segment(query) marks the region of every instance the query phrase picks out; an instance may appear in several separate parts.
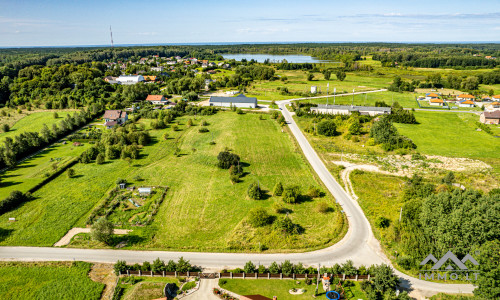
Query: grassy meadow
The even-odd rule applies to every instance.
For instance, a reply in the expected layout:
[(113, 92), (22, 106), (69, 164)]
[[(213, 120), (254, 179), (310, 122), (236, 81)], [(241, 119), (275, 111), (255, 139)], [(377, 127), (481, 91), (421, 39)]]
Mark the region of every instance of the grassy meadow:
[[(186, 118), (180, 119), (180, 131), (175, 131), (171, 128), (149, 131), (154, 141), (141, 150), (140, 158), (131, 163), (121, 160), (109, 161), (100, 166), (94, 163), (74, 165), (76, 176), (70, 179), (63, 174), (33, 194), (36, 199), (0, 217), (0, 226), (4, 232), (0, 245), (17, 245), (50, 246), (58, 240), (72, 227), (83, 226), (93, 207), (105, 198), (108, 191), (115, 187), (116, 178), (123, 178), (138, 186), (168, 186), (169, 190), (152, 225), (144, 227), (132, 227), (135, 242), (127, 248), (202, 251), (256, 251), (258, 247), (272, 251), (295, 251), (321, 248), (334, 243), (342, 237), (346, 229), (344, 218), (330, 195), (314, 199), (309, 199), (294, 205), (285, 205), (290, 211), (290, 219), (304, 229), (303, 234), (284, 237), (267, 227), (253, 229), (245, 221), (248, 211), (254, 207), (263, 207), (276, 217), (280, 217), (272, 209), (273, 203), (283, 201), (270, 195), (276, 182), (281, 181), (285, 185), (298, 184), (304, 194), (311, 185), (326, 191), (312, 173), (305, 159), (287, 132), (283, 133), (277, 123), (266, 115), (263, 121), (255, 114), (238, 115), (232, 112), (220, 112), (216, 115), (203, 117), (209, 124), (209, 133), (198, 133), (200, 117), (194, 120), (195, 126), (186, 127)], [(229, 172), (216, 167), (218, 153), (227, 147), (240, 156), (246, 174), (240, 183), (232, 184), (229, 179)], [(253, 181), (258, 181), (261, 187), (268, 192), (264, 200), (249, 200), (246, 195), (247, 188)], [(315, 209), (319, 202), (326, 202), (333, 208), (333, 212), (317, 213)], [(175, 148), (180, 148), (180, 157), (174, 155)], [(15, 217), (17, 221), (12, 223), (7, 222), (9, 217)], [(170, 134), (166, 141), (162, 137), (166, 131)], [(213, 137), (216, 145), (209, 145)], [(143, 181), (133, 181), (140, 176)]]
[[(17, 119), (8, 132), (0, 132), (0, 143), (8, 137), (13, 139), (15, 136), (28, 131), (33, 132), (39, 132), (43, 128), (44, 123), (51, 129), (53, 124), (57, 124), (62, 120), (69, 114), (74, 112), (67, 110), (58, 111), (58, 110), (52, 111), (35, 112), (24, 115), (24, 113), (18, 116), (17, 112), (11, 112), (11, 118), (7, 117), (0, 117), (0, 124), (5, 123), (10, 124), (9, 119), (21, 118)], [(59, 118), (55, 119), (54, 117), (54, 112), (57, 112)]]
[(75, 299), (100, 299), (104, 288), (104, 284), (92, 281), (88, 276), (92, 264), (83, 262), (61, 263), (43, 262), (31, 263), (9, 262), (0, 262), (0, 299), (42, 299), (46, 300)]
[(0, 181), (0, 199), (3, 199), (9, 195), (12, 191), (17, 190), (22, 192), (26, 192), (31, 188), (45, 179), (47, 174), (50, 174), (54, 172), (56, 167), (59, 168), (67, 164), (72, 159), (80, 155), (88, 146), (88, 144), (82, 144), (82, 146), (74, 147), (71, 142), (65, 145), (61, 143), (57, 143), (42, 152), (30, 158), (13, 168), (8, 170), (1, 174), (2, 181)]
[[(432, 112), (416, 111), (415, 116), (419, 124), (414, 125), (408, 124), (395, 124), (399, 132), (413, 140), (416, 143), (418, 151), (424, 154), (481, 159), (498, 167), (500, 163), (500, 139), (488, 134), (483, 131), (477, 131), (476, 121), (479, 122), (479, 116), (475, 114), (465, 113), (437, 112)], [(498, 126), (493, 125), (489, 125), (494, 132), (498, 133)]]
[[(304, 280), (287, 280), (251, 279), (220, 279), (219, 282), (220, 287), (240, 295), (252, 295), (259, 294), (271, 298), (274, 296), (281, 300), (294, 300), (311, 299), (315, 293), (316, 284), (306, 285)], [(346, 297), (343, 299), (366, 299), (365, 295), (360, 288), (359, 282), (353, 282), (354, 286), (345, 288)], [(306, 289), (305, 293), (298, 295), (290, 295), (289, 290), (293, 288), (300, 289)], [(319, 297), (324, 299), (325, 293), (321, 285), (319, 286)], [(300, 284), (295, 283), (300, 281)]]

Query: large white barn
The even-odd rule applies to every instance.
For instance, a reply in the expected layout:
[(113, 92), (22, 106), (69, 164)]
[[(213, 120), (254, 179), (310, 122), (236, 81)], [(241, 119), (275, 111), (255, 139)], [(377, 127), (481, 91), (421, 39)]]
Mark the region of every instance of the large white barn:
[(245, 95), (241, 94), (235, 97), (227, 97), (211, 96), (209, 101), (209, 105), (212, 106), (230, 107), (247, 108), (256, 108), (257, 106), (257, 99), (254, 97), (246, 97)]
[(115, 80), (118, 82), (125, 85), (136, 84), (136, 83), (141, 82), (145, 80), (143, 76), (141, 75), (121, 75)]

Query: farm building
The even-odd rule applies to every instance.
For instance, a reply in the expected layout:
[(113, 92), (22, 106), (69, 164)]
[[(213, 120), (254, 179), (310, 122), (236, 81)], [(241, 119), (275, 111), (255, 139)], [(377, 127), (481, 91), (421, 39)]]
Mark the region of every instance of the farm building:
[(128, 116), (127, 112), (120, 110), (106, 110), (104, 115), (103, 117), (105, 121), (104, 125), (105, 125), (108, 130), (116, 125), (120, 125), (123, 124), (128, 120)]
[(164, 105), (168, 103), (167, 99), (162, 95), (148, 95), (146, 99), (146, 101), (147, 101), (155, 105)]
[(143, 76), (141, 75), (121, 75), (115, 80), (119, 83), (126, 85), (135, 84), (139, 82), (143, 82), (145, 80)]
[(475, 105), (474, 101), (470, 100), (463, 100), (459, 102), (459, 107), (475, 107)]
[(311, 112), (319, 113), (324, 114), (350, 114), (353, 112), (358, 112), (363, 115), (368, 115), (373, 116), (377, 115), (390, 114), (392, 109), (389, 107), (377, 107), (359, 106), (337, 105), (328, 105), (320, 104), (316, 107), (310, 107)]
[(475, 99), (476, 98), (472, 95), (468, 94), (461, 94), (457, 96), (457, 100), (459, 101), (463, 101), (467, 100), (474, 101)]
[(230, 106), (241, 108), (257, 108), (257, 98), (253, 97), (247, 97), (243, 94), (241, 94), (235, 97), (227, 97), (211, 96), (209, 101), (209, 105), (211, 106), (232, 107)]
[(486, 124), (500, 124), (500, 110), (496, 110), (498, 111), (487, 112), (483, 112), (480, 117), (480, 122)]
[(433, 98), (429, 100), (429, 105), (434, 106), (444, 106), (444, 100), (437, 98)]

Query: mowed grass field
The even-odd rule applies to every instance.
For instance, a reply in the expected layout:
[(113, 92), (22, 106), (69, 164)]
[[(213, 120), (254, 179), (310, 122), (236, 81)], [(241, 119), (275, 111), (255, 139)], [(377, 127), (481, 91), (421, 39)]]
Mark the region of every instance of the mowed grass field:
[(121, 279), (119, 287), (123, 288), (124, 290), (120, 299), (129, 300), (146, 300), (162, 298), (164, 296), (163, 291), (164, 288), (167, 283), (174, 283), (178, 286), (181, 285), (176, 278), (160, 277), (154, 277), (150, 278), (146, 277), (136, 277), (141, 281), (133, 285), (126, 283), (121, 283), (126, 277)]
[[(488, 161), (495, 160), (497, 165), (500, 158), (500, 139), (488, 134), (483, 131), (477, 131), (476, 121), (479, 122), (479, 115), (467, 113), (435, 112), (415, 111), (415, 117), (420, 124), (413, 125), (409, 124), (395, 124), (399, 132), (413, 140), (417, 146), (417, 151), (425, 154), (446, 156), (451, 157), (459, 157), (485, 159)], [(498, 126), (490, 125), (495, 132)]]
[[(331, 196), (286, 206), (291, 210), (290, 219), (304, 228), (304, 234), (285, 237), (267, 228), (252, 229), (244, 221), (252, 207), (263, 207), (276, 216), (271, 206), (282, 199), (268, 195), (266, 200), (247, 200), (246, 192), (250, 183), (257, 181), (264, 190), (272, 191), (276, 182), (281, 181), (285, 185), (298, 184), (304, 193), (312, 184), (326, 191), (314, 177), (304, 158), (288, 133), (284, 133), (273, 119), (259, 120), (259, 116), (254, 114), (237, 115), (233, 112), (220, 112), (213, 116), (201, 117), (210, 124), (208, 133), (198, 133), (200, 117), (194, 120), (195, 126), (187, 128), (185, 118), (180, 120), (181, 132), (170, 129), (150, 131), (154, 141), (141, 151), (141, 158), (129, 164), (122, 160), (113, 160), (102, 165), (90, 164), (79, 164), (75, 165), (76, 177), (60, 176), (35, 193), (36, 199), (15, 210), (0, 216), (0, 226), (4, 232), (0, 245), (17, 245), (50, 246), (58, 240), (72, 227), (85, 225), (85, 221), (94, 206), (105, 198), (107, 192), (114, 187), (117, 178), (124, 178), (137, 186), (169, 186), (169, 191), (152, 225), (144, 227), (132, 227), (139, 240), (128, 248), (208, 251), (252, 251), (260, 247), (274, 251), (295, 251), (320, 248), (334, 243), (342, 237), (346, 229), (344, 218)], [(239, 184), (232, 184), (229, 179), (229, 172), (216, 167), (218, 153), (227, 147), (240, 156), (246, 175)], [(335, 211), (324, 214), (316, 213), (315, 208), (319, 201), (327, 202)], [(175, 147), (181, 148), (181, 157), (173, 155)], [(171, 136), (167, 141), (161, 138), (166, 131)], [(15, 217), (17, 221), (12, 223), (7, 222), (9, 217)], [(140, 176), (144, 181), (134, 182), (135, 176)], [(212, 135), (216, 144), (211, 146)]]
[(327, 88), (329, 82), (329, 91), (332, 95), (335, 87), (338, 93), (344, 92), (349, 93), (354, 89), (358, 92), (385, 88), (390, 85), (393, 79), (383, 76), (376, 76), (360, 72), (354, 73), (348, 72), (344, 81), (338, 81), (333, 73), (329, 81), (325, 80), (323, 74), (316, 72), (312, 81), (308, 81), (307, 76), (310, 72), (297, 70), (277, 70), (276, 75), (289, 78), (285, 81), (278, 80), (272, 81), (255, 81), (247, 90), (247, 95), (264, 100), (279, 100), (295, 98), (299, 98), (302, 96), (286, 95), (281, 95), (281, 91), (277, 90), (278, 87), (282, 88), (286, 87), (290, 93), (297, 92), (311, 92), (311, 86), (317, 86), (319, 91), (326, 96)]
[(49, 300), (72, 299), (100, 299), (104, 284), (92, 281), (88, 276), (91, 267), (90, 263), (81, 262), (65, 263), (55, 263), (43, 262), (31, 263), (9, 262), (0, 262), (0, 299), (43, 299)]
[[(306, 285), (304, 280), (290, 280), (248, 279), (220, 279), (219, 282), (220, 287), (240, 295), (252, 295), (259, 294), (269, 298), (276, 296), (281, 300), (295, 300), (309, 299), (313, 298), (316, 286), (316, 284)], [(366, 299), (366, 295), (361, 290), (358, 282), (353, 282), (355, 286), (345, 288), (345, 299)], [(293, 288), (300, 289), (306, 289), (305, 293), (298, 295), (290, 295), (289, 290)], [(325, 293), (320, 283), (319, 292), (319, 297), (323, 299), (325, 298)], [(300, 284), (295, 283), (300, 281)]]
[(85, 142), (82, 146), (74, 147), (71, 142), (65, 145), (61, 143), (56, 143), (39, 154), (30, 158), (13, 168), (6, 171), (0, 175), (2, 179), (0, 182), (0, 199), (3, 199), (9, 195), (12, 191), (17, 190), (22, 192), (26, 192), (31, 188), (45, 179), (45, 173), (54, 173), (54, 165), (61, 167), (67, 164), (72, 159), (80, 155), (89, 146)]
[[(43, 112), (37, 112), (31, 113), (23, 117), (17, 121), (15, 123), (7, 133), (0, 132), (0, 143), (4, 141), (8, 137), (14, 139), (15, 136), (25, 132), (39, 132), (42, 128), (45, 123), (51, 130), (53, 124), (57, 124), (66, 117), (66, 115), (75, 113), (72, 111), (55, 111), (59, 114), (57, 119), (54, 118), (54, 111), (45, 111)], [(0, 120), (0, 124), (4, 123), (3, 120)], [(17, 114), (15, 111), (10, 114)], [(8, 118), (6, 117), (0, 117), (1, 118)]]

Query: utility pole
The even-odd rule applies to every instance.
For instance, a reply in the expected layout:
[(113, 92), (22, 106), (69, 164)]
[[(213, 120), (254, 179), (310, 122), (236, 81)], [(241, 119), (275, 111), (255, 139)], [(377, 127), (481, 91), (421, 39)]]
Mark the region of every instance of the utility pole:
[(328, 101), (329, 87), (329, 83), (327, 83), (327, 103), (326, 104), (328, 108)]
[(114, 44), (113, 40), (112, 31), (111, 24), (110, 27), (110, 31), (111, 43), (111, 47), (114, 48)]
[(335, 104), (335, 98), (336, 92), (336, 88), (334, 88), (334, 106)]
[(354, 95), (355, 89), (353, 89), (352, 98), (352, 102), (351, 106), (353, 106), (354, 100)]
[(399, 222), (401, 222), (402, 216), (402, 206), (400, 210)]

